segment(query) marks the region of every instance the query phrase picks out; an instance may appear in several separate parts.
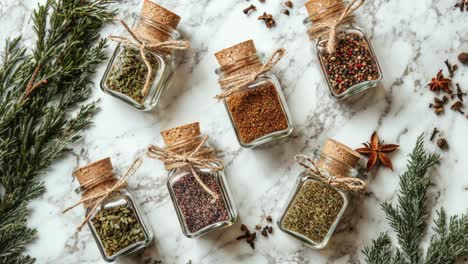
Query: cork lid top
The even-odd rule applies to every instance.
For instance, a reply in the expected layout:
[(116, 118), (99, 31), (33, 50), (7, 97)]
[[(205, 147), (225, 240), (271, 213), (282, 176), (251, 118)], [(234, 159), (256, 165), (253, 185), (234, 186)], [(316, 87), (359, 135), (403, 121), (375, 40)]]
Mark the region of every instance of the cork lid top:
[(253, 40), (248, 40), (244, 42), (243, 42), (222, 50), (214, 54), (218, 62), (221, 67), (231, 64), (234, 62), (254, 54), (256, 55), (257, 51)]
[(103, 159), (87, 165), (76, 170), (73, 173), (76, 178), (81, 185), (91, 180), (113, 172), (113, 166), (110, 158), (108, 157)]
[(161, 134), (166, 145), (169, 146), (183, 140), (201, 135), (200, 127), (199, 122), (194, 122), (196, 123), (192, 123), (180, 126), (166, 130), (162, 131)]
[(340, 3), (343, 3), (343, 0), (308, 0), (310, 1), (306, 2), (305, 6), (308, 12), (309, 16), (316, 15), (316, 14), (321, 12), (330, 7)]
[(169, 27), (173, 29), (176, 29), (179, 23), (181, 18), (176, 14), (167, 9), (162, 6), (155, 3), (150, 0), (144, 0), (144, 2), (141, 11), (141, 15), (156, 21), (159, 23)]
[(347, 146), (332, 139), (327, 139), (322, 149), (322, 153), (339, 161), (351, 167), (354, 167), (357, 163), (361, 157), (359, 153)]

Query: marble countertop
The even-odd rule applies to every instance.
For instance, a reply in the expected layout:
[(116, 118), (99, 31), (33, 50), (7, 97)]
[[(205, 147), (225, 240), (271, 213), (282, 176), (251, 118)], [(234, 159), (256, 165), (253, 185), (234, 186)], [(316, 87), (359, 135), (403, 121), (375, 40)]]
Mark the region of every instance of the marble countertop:
[[(384, 73), (384, 87), (352, 104), (343, 104), (330, 98), (321, 75), (312, 42), (308, 40), (302, 21), (306, 16), (303, 0), (293, 0), (294, 6), (289, 17), (281, 13), (281, 1), (267, 0), (264, 5), (257, 1), (161, 0), (162, 4), (182, 16), (181, 30), (194, 48), (182, 58), (172, 87), (165, 92), (156, 111), (142, 113), (103, 93), (97, 86), (105, 67), (103, 62), (96, 75), (94, 97), (101, 99), (101, 110), (94, 120), (95, 124), (85, 132), (83, 139), (73, 147), (73, 151), (54, 164), (43, 176), (47, 192), (30, 204), (31, 214), (28, 225), (38, 229), (38, 238), (28, 246), (28, 253), (37, 259), (37, 263), (104, 263), (88, 229), (75, 234), (75, 228), (83, 218), (83, 209), (77, 209), (64, 216), (60, 211), (80, 198), (73, 191), (78, 185), (71, 172), (78, 167), (107, 156), (111, 157), (118, 173), (124, 171), (149, 144), (161, 144), (160, 130), (194, 121), (200, 121), (204, 133), (210, 135), (211, 143), (219, 149), (226, 166), (226, 174), (238, 208), (239, 219), (233, 227), (214, 232), (199, 239), (189, 239), (183, 236), (165, 184), (165, 172), (159, 161), (147, 160), (138, 173), (129, 183), (149, 220), (155, 235), (154, 242), (140, 257), (122, 260), (118, 263), (141, 263), (150, 257), (168, 263), (257, 263), (363, 263), (362, 249), (381, 232), (390, 229), (379, 206), (382, 201), (395, 200), (399, 182), (398, 175), (405, 170), (407, 157), (420, 133), (430, 134), (436, 125), (451, 146), (448, 151), (440, 152), (434, 144), (428, 142), (427, 147), (442, 154), (442, 164), (431, 172), (435, 185), (431, 190), (430, 207), (434, 210), (442, 206), (451, 214), (468, 213), (468, 158), (465, 152), (468, 145), (468, 119), (450, 109), (440, 117), (427, 108), (434, 95), (424, 86), (444, 65), (445, 58), (455, 63), (457, 54), (468, 49), (468, 15), (453, 8), (455, 0), (380, 0), (368, 1), (358, 12), (358, 24), (368, 32)], [(369, 195), (357, 198), (356, 206), (349, 208), (347, 217), (340, 226), (326, 249), (318, 251), (306, 247), (275, 228), (274, 235), (267, 239), (258, 239), (255, 252), (245, 243), (236, 241), (241, 222), (253, 227), (266, 215), (277, 217), (301, 169), (293, 160), (296, 153), (310, 154), (329, 136), (356, 148), (366, 141), (375, 129), (386, 142), (399, 143), (402, 148), (393, 155), (394, 172), (382, 168), (369, 177)], [(280, 47), (286, 48), (289, 54), (272, 70), (280, 79), (291, 113), (295, 130), (289, 138), (254, 150), (243, 149), (239, 146), (223, 105), (212, 98), (219, 90), (214, 72), (217, 64), (213, 54), (221, 49), (250, 38), (254, 39), (258, 50), (268, 54)], [(34, 41), (30, 16), (37, 1), (1, 0), (0, 5), (0, 39), (23, 33), (26, 44)], [(131, 13), (140, 10), (141, 0), (123, 0), (118, 3), (121, 18), (130, 20)], [(256, 19), (263, 10), (272, 13), (277, 19), (277, 27), (270, 29)], [(457, 72), (455, 80), (468, 90), (468, 69), (465, 65)], [(241, 11), (252, 2), (260, 9), (248, 17)], [(110, 24), (103, 32), (103, 36), (120, 29)]]

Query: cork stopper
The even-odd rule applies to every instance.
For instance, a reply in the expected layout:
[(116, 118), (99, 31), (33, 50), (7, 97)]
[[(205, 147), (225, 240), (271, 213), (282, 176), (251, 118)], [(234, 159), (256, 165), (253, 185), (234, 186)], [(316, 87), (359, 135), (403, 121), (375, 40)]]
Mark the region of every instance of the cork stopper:
[(349, 167), (355, 167), (360, 158), (360, 154), (347, 146), (332, 139), (327, 139), (322, 149), (322, 154), (340, 162), (348, 166), (327, 162), (324, 160), (319, 160), (319, 166), (338, 177), (349, 177)]
[(310, 1), (306, 2), (305, 6), (308, 12), (309, 16), (316, 15), (321, 12), (325, 10), (330, 7), (343, 2), (342, 0), (308, 0)]
[[(167, 31), (176, 30), (181, 18), (176, 14), (165, 8), (155, 3), (150, 0), (144, 0), (142, 8), (140, 14), (143, 18), (144, 21), (149, 19), (156, 22), (163, 27), (158, 27), (153, 24), (140, 20), (135, 27), (135, 30), (138, 36), (143, 38), (152, 42), (161, 42), (166, 41), (171, 38), (171, 32)], [(164, 27), (170, 28), (165, 30)]]
[(169, 146), (173, 145), (178, 142), (182, 141), (186, 139), (195, 137), (201, 135), (200, 126), (198, 122), (195, 122), (166, 130), (162, 131), (161, 134), (166, 145)]
[(229, 74), (244, 72), (259, 70), (262, 66), (253, 40), (248, 40), (243, 42), (242, 42), (228, 48), (222, 50), (214, 54), (218, 62), (221, 67), (225, 67), (231, 65), (235, 62), (250, 56), (254, 55), (258, 57), (258, 63), (256, 63), (243, 67), (236, 71), (228, 73)]
[[(90, 181), (94, 179), (99, 178), (105, 175), (111, 174), (112, 175), (108, 180), (97, 185), (93, 187), (86, 189), (82, 196), (83, 197), (90, 196), (94, 194), (98, 193), (114, 186), (117, 181), (113, 175), (113, 168), (112, 163), (109, 157), (103, 159), (87, 165), (74, 171), (73, 175), (74, 175), (80, 184), (81, 185)], [(85, 203), (85, 207), (89, 207), (87, 206), (92, 202), (90, 201)]]

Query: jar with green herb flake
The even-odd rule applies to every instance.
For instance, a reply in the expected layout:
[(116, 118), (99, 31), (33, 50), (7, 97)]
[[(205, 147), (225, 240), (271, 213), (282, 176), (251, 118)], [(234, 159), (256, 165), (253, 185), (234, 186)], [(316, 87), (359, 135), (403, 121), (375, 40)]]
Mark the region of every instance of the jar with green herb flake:
[(152, 110), (157, 104), (163, 92), (168, 85), (175, 69), (175, 50), (180, 50), (188, 48), (188, 42), (184, 41), (180, 41), (180, 34), (176, 29), (180, 21), (180, 17), (163, 7), (148, 0), (144, 0), (143, 6), (140, 14), (133, 14), (134, 22), (134, 26), (131, 30), (122, 20), (121, 22), (124, 26), (127, 32), (124, 36), (110, 36), (109, 38), (119, 43), (116, 47), (101, 81), (101, 88), (105, 93), (109, 94), (138, 109), (144, 111)]
[(365, 182), (357, 178), (358, 172), (354, 167), (360, 158), (359, 153), (342, 144), (328, 138), (321, 152), (316, 150), (313, 159), (307, 161), (313, 165), (311, 167), (297, 157), (298, 163), (309, 169), (302, 172), (299, 176), (295, 187), (278, 221), (278, 225), (281, 230), (291, 236), (301, 241), (312, 248), (319, 249), (324, 248), (327, 244), (333, 233), (340, 221), (348, 205), (349, 200), (347, 188), (342, 188), (340, 180), (347, 179), (346, 182), (358, 189), (365, 187)]
[[(140, 252), (149, 245), (153, 238), (152, 232), (146, 222), (147, 222), (131, 192), (125, 188), (114, 192), (92, 213), (87, 223), (90, 230), (97, 244), (103, 258), (106, 262), (111, 262), (123, 256), (133, 254)], [(75, 171), (74, 174), (81, 186), (79, 190), (83, 191), (82, 195), (83, 199), (90, 197), (112, 187), (116, 184), (117, 180), (113, 175), (113, 167), (110, 158), (106, 158), (81, 168)], [(86, 213), (90, 212), (94, 204), (94, 199), (83, 203), (87, 210)]]

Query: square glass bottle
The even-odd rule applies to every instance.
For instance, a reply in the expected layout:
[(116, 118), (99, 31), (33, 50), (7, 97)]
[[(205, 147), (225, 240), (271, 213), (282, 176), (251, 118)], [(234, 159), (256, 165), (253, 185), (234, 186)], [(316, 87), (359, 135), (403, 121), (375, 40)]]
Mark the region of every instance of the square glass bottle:
[[(111, 194), (93, 213), (87, 223), (104, 260), (110, 262), (124, 256), (139, 252), (149, 245), (153, 238), (153, 234), (150, 228), (147, 224), (147, 220), (141, 211), (131, 192), (125, 188)], [(86, 185), (90, 182), (99, 180), (102, 176), (113, 175), (113, 167), (110, 158), (106, 158), (88, 165), (77, 170), (73, 173), (81, 185)], [(113, 176), (107, 180), (99, 183), (93, 187), (86, 189), (83, 193), (83, 198), (89, 197), (101, 191), (114, 186), (117, 181)], [(87, 214), (93, 204), (91, 202), (84, 203)]]
[[(184, 167), (170, 170), (167, 183), (168, 189), (184, 235), (189, 238), (196, 238), (217, 229), (230, 226), (235, 223), (237, 217), (237, 213), (230, 189), (227, 182), (223, 171), (219, 171), (209, 168), (184, 166)], [(200, 132), (199, 122), (185, 125), (160, 132), (166, 145), (169, 150), (180, 155), (185, 155), (193, 152), (204, 139)], [(201, 151), (212, 149), (206, 142), (201, 148)], [(214, 153), (210, 151), (204, 158), (210, 159), (215, 157)], [(217, 196), (215, 198), (203, 188), (202, 184)]]
[[(291, 194), (285, 207), (282, 212), (278, 222), (279, 229), (309, 246), (315, 249), (320, 249), (325, 247), (340, 221), (349, 203), (349, 198), (347, 192), (329, 184), (321, 177), (310, 170), (306, 170), (300, 174), (293, 192)], [(356, 177), (359, 172), (353, 167), (358, 161), (360, 157), (358, 153), (340, 143), (330, 139), (326, 143), (321, 153), (316, 150), (314, 161), (320, 174), (328, 178), (339, 177)]]
[[(141, 51), (135, 46), (125, 43), (119, 43), (115, 49), (104, 74), (101, 83), (101, 88), (105, 93), (109, 94), (142, 111), (148, 111), (153, 109), (157, 104), (161, 95), (167, 86), (175, 68), (175, 54), (170, 50), (152, 51), (144, 50), (146, 59), (151, 66), (151, 73), (141, 54)], [(144, 0), (143, 6), (140, 14), (133, 14), (134, 22), (134, 26), (132, 30), (141, 41), (146, 44), (157, 44), (162, 42), (180, 39), (180, 34), (176, 29), (180, 20), (179, 16), (159, 5), (154, 3), (149, 0)], [(125, 37), (132, 39), (134, 38), (127, 32)], [(148, 85), (146, 84), (148, 74), (151, 74)]]
[[(324, 34), (320, 37), (316, 39), (316, 51), (320, 64), (322, 73), (326, 82), (331, 96), (338, 100), (346, 99), (362, 92), (378, 86), (382, 83), (383, 75), (377, 57), (365, 32), (360, 28), (354, 25), (351, 19), (351, 23), (343, 23), (336, 28), (334, 51), (330, 53), (327, 46), (329, 42), (328, 38), (328, 34)], [(305, 5), (310, 16), (304, 20), (304, 24), (309, 28), (309, 32), (315, 25), (319, 25), (328, 19), (338, 16), (346, 9), (348, 2), (341, 0), (309, 0)]]
[[(237, 138), (242, 147), (251, 148), (285, 137), (290, 135), (293, 129), (289, 111), (282, 90), (281, 86), (276, 76), (270, 73), (263, 73), (254, 82), (223, 99), (226, 108), (230, 118), (231, 123), (235, 130)], [(261, 58), (257, 53), (253, 40), (249, 40), (217, 52), (215, 55), (221, 67), (215, 71), (222, 78), (226, 78), (260, 70), (263, 66)]]

